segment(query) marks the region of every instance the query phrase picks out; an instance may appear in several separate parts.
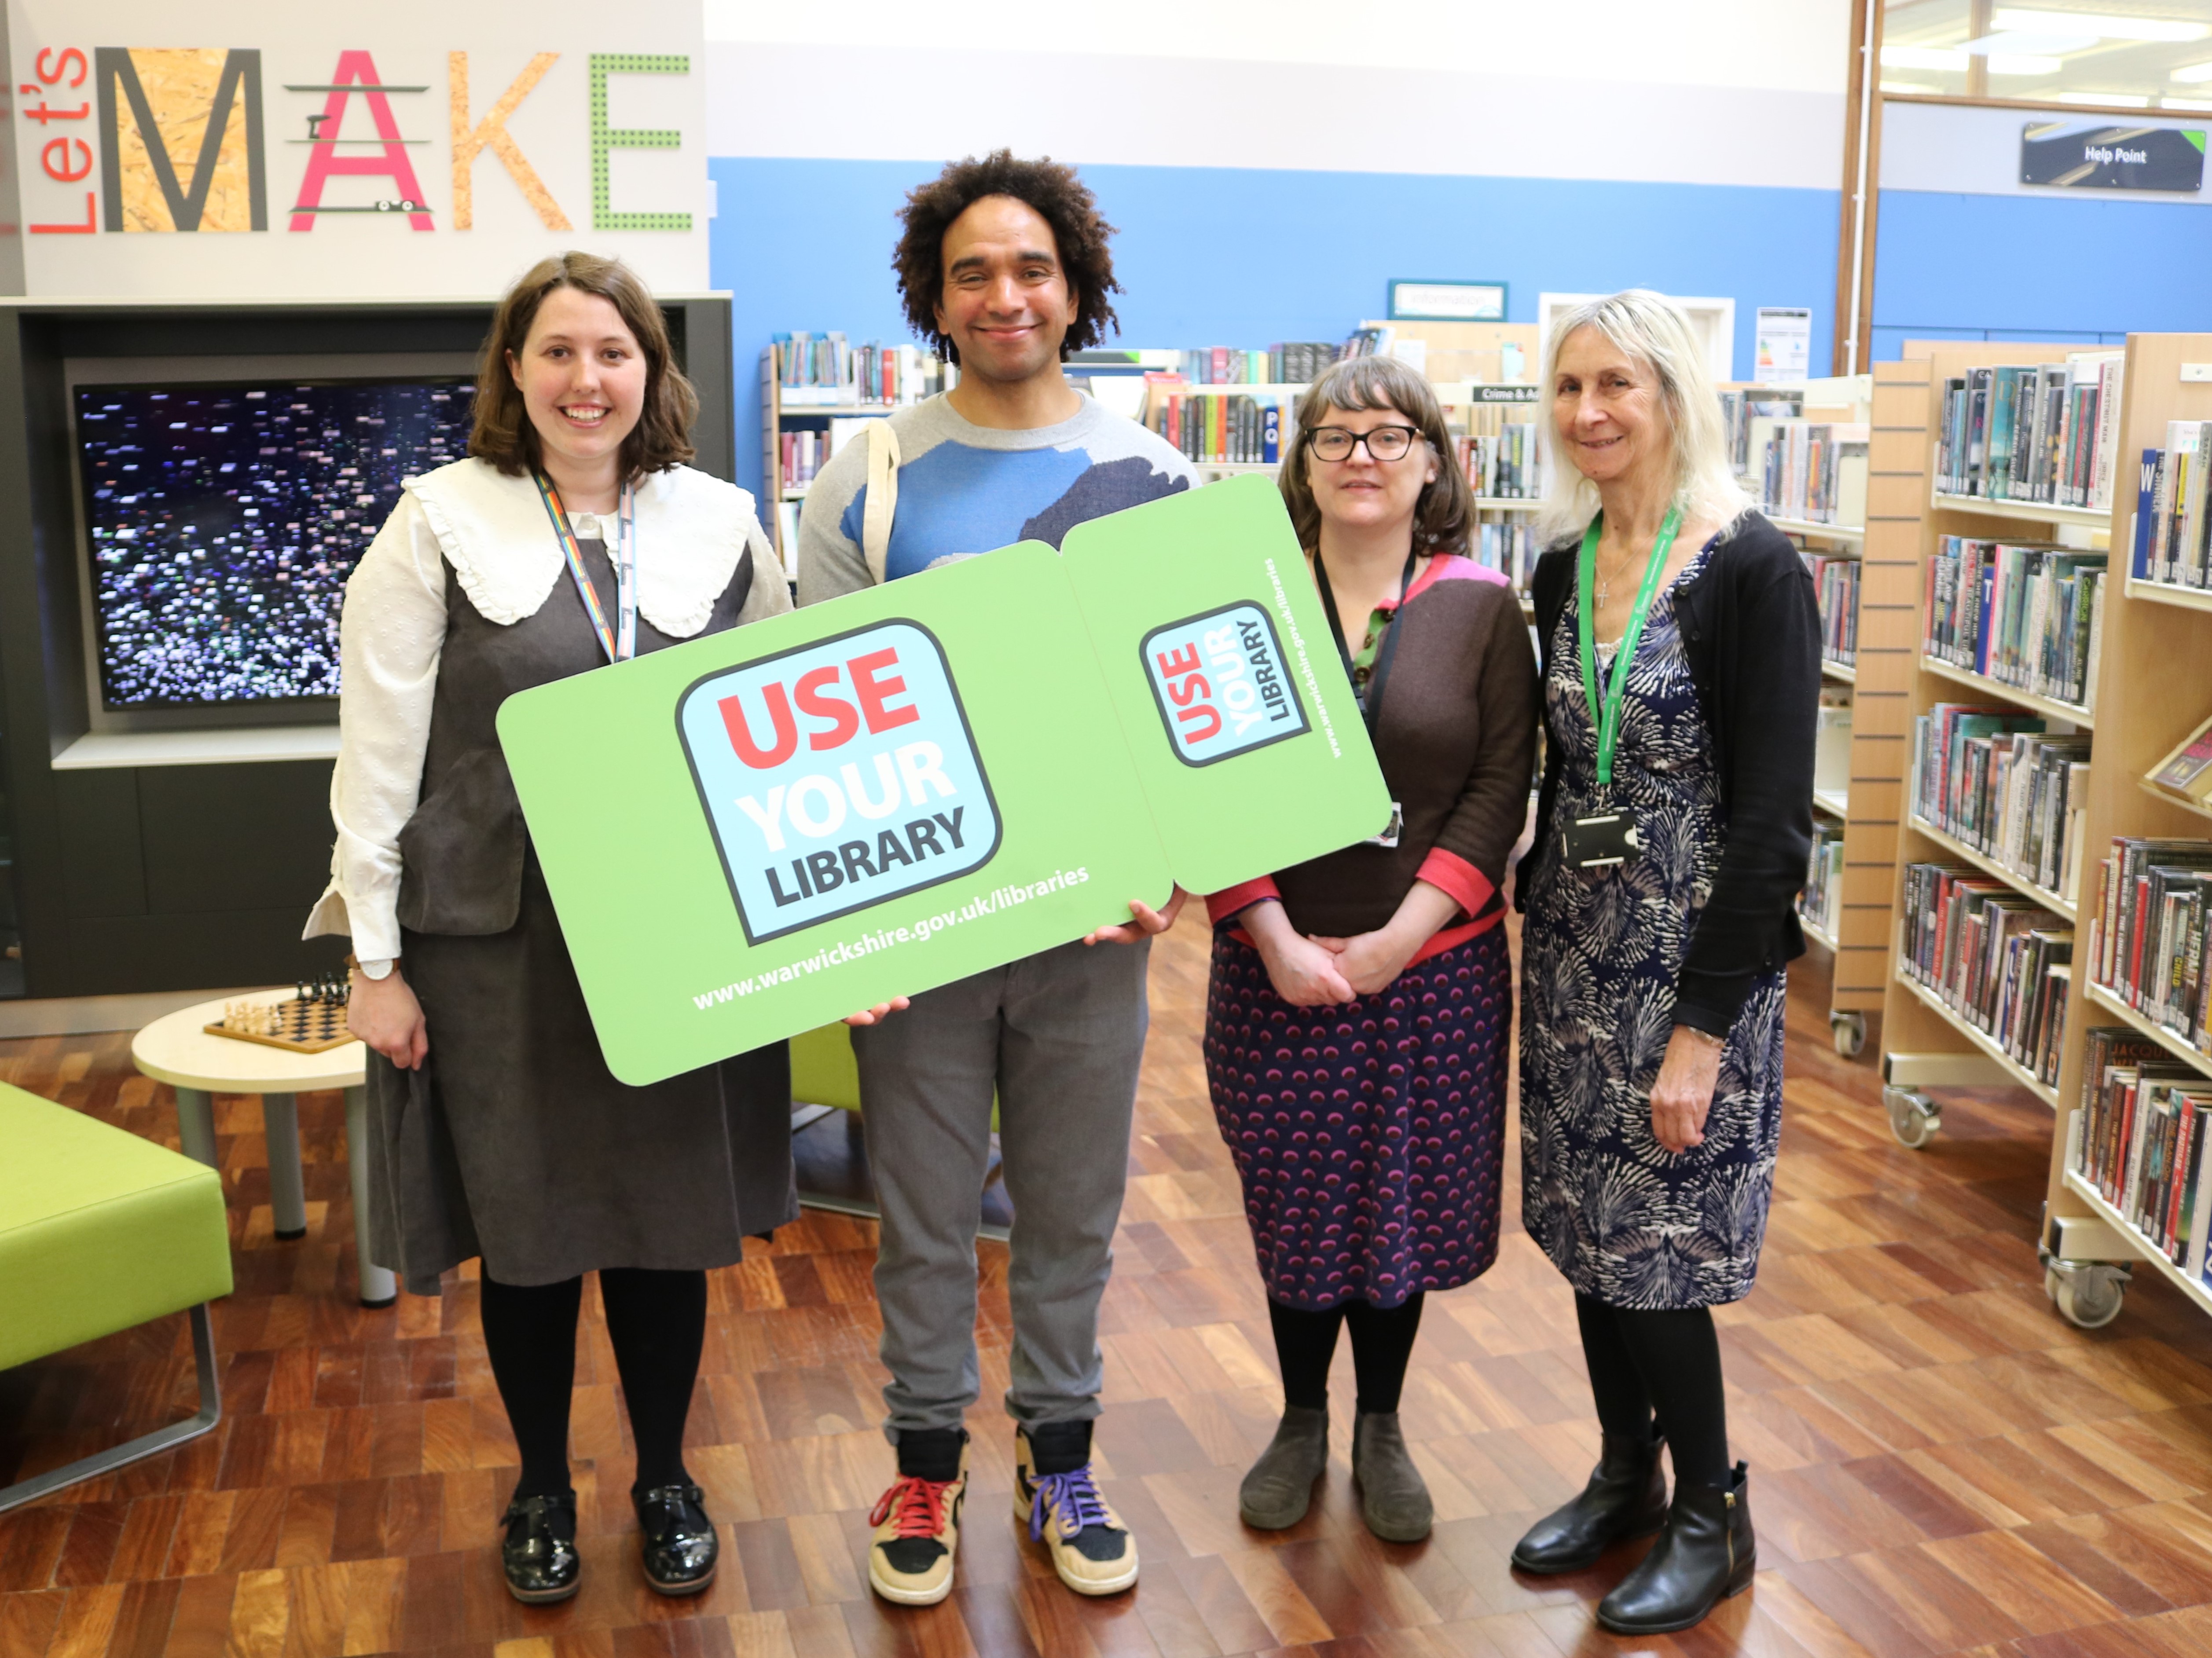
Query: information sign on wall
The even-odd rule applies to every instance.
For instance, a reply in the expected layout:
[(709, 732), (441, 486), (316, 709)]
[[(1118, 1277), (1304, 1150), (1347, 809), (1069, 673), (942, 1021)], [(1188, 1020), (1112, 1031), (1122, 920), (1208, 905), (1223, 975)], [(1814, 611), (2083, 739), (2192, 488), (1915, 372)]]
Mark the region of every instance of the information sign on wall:
[(2057, 187), (2196, 193), (2203, 187), (2206, 137), (2202, 129), (2029, 122), (2022, 129), (2021, 180), (2023, 184)]
[(633, 0), (617, 9), (568, 0), (451, 6), (429, 0), (385, 0), (374, 8), (274, 8), (248, 0), (205, 0), (185, 11), (154, 0), (15, 0), (9, 8), (18, 201), (27, 290), (33, 296), (404, 297), (494, 293), (543, 254), (576, 246), (621, 255), (659, 289), (693, 292), (707, 286), (702, 15), (695, 0)]

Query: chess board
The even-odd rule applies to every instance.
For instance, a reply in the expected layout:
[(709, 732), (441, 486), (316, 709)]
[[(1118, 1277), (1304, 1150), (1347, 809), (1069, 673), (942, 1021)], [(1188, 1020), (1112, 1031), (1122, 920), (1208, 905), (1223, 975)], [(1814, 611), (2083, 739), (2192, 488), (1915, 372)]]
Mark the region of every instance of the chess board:
[(302, 1054), (321, 1054), (356, 1040), (346, 1028), (346, 1005), (336, 1002), (289, 1000), (272, 1005), (279, 1017), (275, 1031), (267, 1033), (234, 1029), (220, 1022), (203, 1026), (207, 1033)]

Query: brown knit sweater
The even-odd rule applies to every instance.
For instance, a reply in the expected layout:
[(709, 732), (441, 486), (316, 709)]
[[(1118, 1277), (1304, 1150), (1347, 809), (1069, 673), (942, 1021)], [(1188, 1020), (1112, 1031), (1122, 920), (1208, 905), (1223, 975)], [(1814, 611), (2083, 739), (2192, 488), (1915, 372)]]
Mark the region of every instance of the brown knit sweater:
[(1401, 633), (1383, 694), (1375, 744), (1384, 779), (1404, 812), (1400, 843), (1395, 849), (1358, 844), (1208, 897), (1209, 913), (1217, 924), (1263, 897), (1280, 897), (1292, 926), (1302, 932), (1344, 938), (1378, 929), (1389, 921), (1416, 878), (1427, 880), (1459, 901), (1462, 912), (1437, 937), (1486, 927), (1504, 912), (1498, 892), (1507, 859), (1525, 823), (1534, 772), (1539, 689), (1534, 656), (1516, 596), (1501, 576), (1462, 556), (1433, 557), (1389, 625)]

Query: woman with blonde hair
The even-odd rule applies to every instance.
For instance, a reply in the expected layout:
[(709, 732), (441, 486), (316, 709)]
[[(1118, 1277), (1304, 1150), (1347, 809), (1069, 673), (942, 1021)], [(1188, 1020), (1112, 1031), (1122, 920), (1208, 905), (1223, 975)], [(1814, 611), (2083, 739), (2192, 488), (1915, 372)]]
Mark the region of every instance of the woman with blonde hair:
[[(1750, 1583), (1756, 1560), (1744, 1465), (1729, 1463), (1721, 1362), (1711, 1309), (1750, 1292), (1764, 1232), (1780, 1129), (1785, 963), (1804, 949), (1793, 905), (1808, 854), (1820, 637), (1813, 586), (1798, 553), (1747, 504), (1727, 465), (1717, 400), (1684, 316), (1662, 295), (1633, 289), (1577, 308), (1554, 327), (1545, 359), (1555, 465), (1542, 525), (1556, 539), (1533, 576), (1548, 746), (1534, 837), (1516, 887), (1523, 909), (1521, 1094), (1524, 1224), (1571, 1285), (1603, 1445), (1586, 1490), (1523, 1536), (1511, 1558), (1532, 1574), (1583, 1570), (1616, 1540), (1660, 1532), (1658, 1541), (1597, 1609), (1601, 1625), (1630, 1635), (1684, 1630)], [(1674, 1467), (1671, 1504), (1659, 1461), (1663, 1442)]]
[(1240, 1174), (1283, 1377), (1285, 1407), (1273, 1442), (1242, 1484), (1240, 1508), (1248, 1524), (1273, 1530), (1297, 1523), (1328, 1461), (1328, 1376), (1340, 1325), (1349, 1328), (1358, 1389), (1351, 1461), (1369, 1529), (1389, 1541), (1413, 1541), (1430, 1530), (1432, 1504), (1399, 1428), (1399, 1399), (1426, 1293), (1462, 1284), (1489, 1268), (1498, 1252), (1511, 987), (1500, 886), (1525, 815), (1534, 761), (1536, 677), (1526, 628), (1511, 587), (1466, 556), (1474, 505), (1433, 392), (1421, 374), (1389, 358), (1340, 361), (1317, 379), (1298, 406), (1299, 433), (1281, 487), (1397, 809), (1372, 840), (1211, 897), (1216, 934), (1203, 1049), (1212, 1103)]
[(580, 1569), (567, 1443), (583, 1273), (595, 1272), (635, 1444), (635, 1502), (647, 1586), (668, 1596), (700, 1593), (716, 1572), (717, 1537), (681, 1453), (705, 1332), (708, 1269), (738, 1260), (744, 1240), (793, 1216), (787, 1048), (782, 1042), (642, 1088), (621, 1084), (604, 1060), (494, 726), (509, 694), (791, 609), (788, 592), (745, 492), (686, 465), (698, 399), (675, 359), (661, 311), (636, 276), (616, 260), (573, 252), (537, 264), (501, 301), (482, 351), (468, 459), (413, 478), (348, 582), (341, 625), (341, 745), (331, 791), (337, 835), (332, 880), (307, 931), (350, 933), (356, 950), (348, 1024), (370, 1049), (368, 1174), (370, 1247), (414, 1294), (438, 1295), (441, 1272), (477, 1257), (483, 1341), (523, 1465), (503, 1521), (505, 1580), (517, 1600), (545, 1603), (574, 1594)]

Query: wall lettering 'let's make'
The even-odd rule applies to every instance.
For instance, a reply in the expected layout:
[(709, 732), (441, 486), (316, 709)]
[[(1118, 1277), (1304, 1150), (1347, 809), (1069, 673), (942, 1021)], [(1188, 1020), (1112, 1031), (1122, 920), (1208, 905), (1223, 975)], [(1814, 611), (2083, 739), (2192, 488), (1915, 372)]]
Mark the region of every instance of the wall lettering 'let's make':
[(173, 42), (181, 30), (174, 11), (124, 0), (21, 0), (11, 9), (14, 112), (28, 292), (33, 295), (244, 297), (468, 295), (495, 289), (542, 254), (574, 245), (622, 254), (664, 290), (705, 287), (707, 200), (698, 6), (648, 0), (616, 13), (571, 1), (463, 9), (399, 0), (360, 21), (293, 17), (272, 32), (266, 7), (236, 4), (195, 7), (191, 31), (222, 45), (136, 46), (132, 36)]

